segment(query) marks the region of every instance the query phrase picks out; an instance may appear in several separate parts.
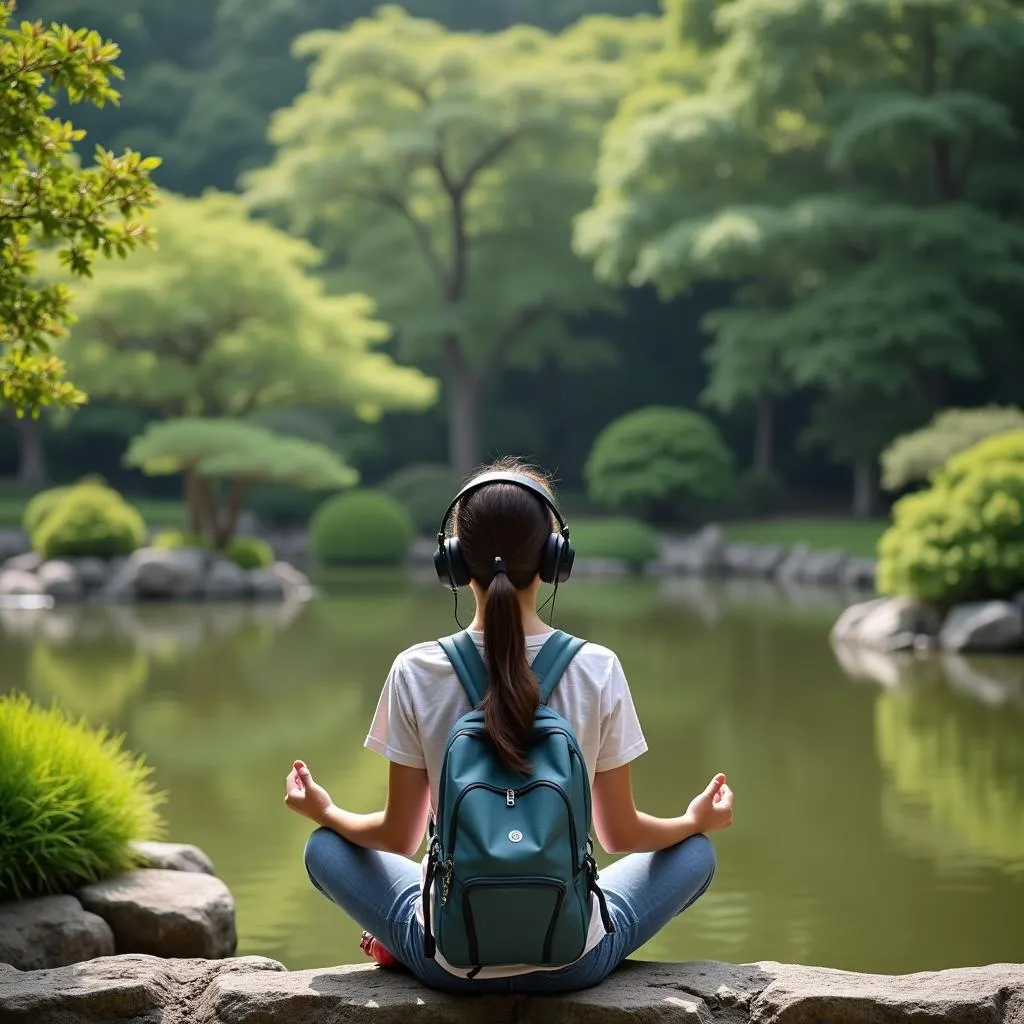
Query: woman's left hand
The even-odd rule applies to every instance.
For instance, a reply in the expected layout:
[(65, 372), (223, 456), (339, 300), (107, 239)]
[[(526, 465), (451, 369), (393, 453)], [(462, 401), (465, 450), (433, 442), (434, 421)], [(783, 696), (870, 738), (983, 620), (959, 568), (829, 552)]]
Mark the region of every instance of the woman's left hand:
[(297, 760), (286, 780), (286, 789), (285, 804), (293, 811), (321, 825), (327, 812), (334, 804), (328, 792), (314, 780), (305, 763)]

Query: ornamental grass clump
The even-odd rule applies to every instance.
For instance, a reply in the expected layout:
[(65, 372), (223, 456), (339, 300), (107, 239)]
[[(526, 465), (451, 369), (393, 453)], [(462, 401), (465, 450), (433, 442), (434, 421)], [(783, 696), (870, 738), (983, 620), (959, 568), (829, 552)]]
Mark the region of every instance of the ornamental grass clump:
[(0, 901), (66, 892), (138, 865), (130, 844), (133, 840), (158, 838), (164, 827), (158, 810), (163, 801), (142, 758), (123, 749), (123, 738), (74, 720), (58, 708), (41, 709), (21, 693), (0, 697)]

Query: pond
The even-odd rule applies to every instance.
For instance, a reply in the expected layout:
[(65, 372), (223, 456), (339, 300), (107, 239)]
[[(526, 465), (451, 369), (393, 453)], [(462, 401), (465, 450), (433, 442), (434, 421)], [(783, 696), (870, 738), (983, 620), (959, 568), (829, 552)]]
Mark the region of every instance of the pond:
[[(633, 765), (639, 805), (656, 814), (679, 814), (715, 770), (726, 770), (737, 795), (735, 826), (716, 838), (720, 868), (711, 892), (640, 951), (649, 959), (780, 960), (890, 973), (1024, 959), (1024, 661), (835, 655), (827, 633), (844, 601), (835, 594), (747, 586), (718, 588), (690, 580), (574, 581), (558, 593), (555, 624), (614, 648), (625, 666), (651, 749)], [(168, 837), (206, 849), (237, 899), (241, 954), (263, 953), (298, 969), (358, 960), (358, 928), (310, 888), (300, 861), (307, 825), (282, 807), (283, 779), (293, 758), (303, 757), (339, 803), (359, 811), (382, 806), (387, 762), (361, 747), (382, 682), (396, 652), (413, 642), (454, 631), (451, 600), (435, 585), (406, 576), (365, 574), (332, 580), (325, 597), (304, 607), (166, 606), (0, 611), (2, 683), (124, 731), (131, 746), (145, 753), (167, 798)]]

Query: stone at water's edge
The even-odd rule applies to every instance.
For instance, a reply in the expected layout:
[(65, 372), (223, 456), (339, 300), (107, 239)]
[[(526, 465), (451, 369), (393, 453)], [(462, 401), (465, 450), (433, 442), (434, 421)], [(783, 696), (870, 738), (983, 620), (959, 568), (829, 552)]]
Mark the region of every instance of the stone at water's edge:
[(84, 909), (77, 899), (66, 894), (9, 902), (0, 902), (0, 963), (10, 964), (24, 971), (35, 971), (51, 966), (65, 966), (84, 960), (111, 955), (116, 951), (113, 931), (102, 918)]
[(223, 958), (233, 955), (237, 944), (234, 901), (225, 883), (209, 874), (155, 869), (140, 869), (83, 888), (76, 894), (83, 906), (102, 917), (112, 927), (118, 951), (156, 954), (165, 957)]
[(534, 997), (450, 997), (425, 988), (404, 972), (385, 971), (370, 965), (290, 972), (272, 960), (256, 957), (222, 960), (165, 960), (139, 955), (104, 958), (71, 968), (23, 973), (0, 965), (0, 1024), (357, 1024), (362, 1021), (378, 1024), (474, 1024), (479, 1021), (500, 1024), (650, 1024), (691, 1021), (695, 1024), (1024, 1024), (1024, 966), (1011, 964), (891, 977), (771, 963), (738, 966), (713, 962), (670, 964), (628, 962), (597, 988), (562, 996)]
[(998, 652), (1016, 649), (1024, 645), (1024, 610), (1014, 603), (999, 601), (989, 601), (962, 605), (952, 609), (943, 624), (939, 636), (939, 643), (944, 649), (955, 651)]
[(138, 841), (131, 844), (133, 849), (143, 861), (146, 867), (150, 868), (215, 875), (213, 862), (204, 852), (194, 845), (149, 841)]

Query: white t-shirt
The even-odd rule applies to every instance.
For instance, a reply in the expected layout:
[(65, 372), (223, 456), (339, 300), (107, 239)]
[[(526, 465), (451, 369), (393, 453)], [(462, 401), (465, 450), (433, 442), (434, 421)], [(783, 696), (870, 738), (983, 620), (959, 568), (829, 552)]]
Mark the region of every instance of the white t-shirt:
[[(440, 644), (436, 640), (415, 645), (397, 656), (382, 691), (365, 746), (399, 764), (427, 770), (432, 811), (436, 814), (440, 776), (447, 738), (454, 721), (470, 710), (470, 702)], [(648, 750), (618, 656), (605, 647), (587, 642), (570, 663), (550, 700), (550, 706), (569, 721), (576, 735), (592, 784), (595, 772), (611, 770), (629, 762)], [(492, 978), (556, 969), (527, 965), (485, 966), (475, 977)], [(606, 933), (592, 896), (590, 928), (583, 955), (595, 947)], [(526, 636), (527, 656), (531, 663), (550, 633)], [(467, 971), (448, 965), (438, 951), (435, 961), (450, 973), (465, 977)], [(482, 653), (484, 633), (470, 632)], [(422, 906), (417, 907), (417, 915), (422, 922)]]

